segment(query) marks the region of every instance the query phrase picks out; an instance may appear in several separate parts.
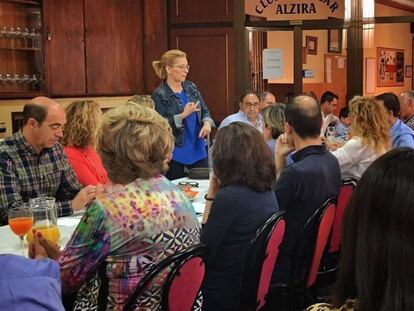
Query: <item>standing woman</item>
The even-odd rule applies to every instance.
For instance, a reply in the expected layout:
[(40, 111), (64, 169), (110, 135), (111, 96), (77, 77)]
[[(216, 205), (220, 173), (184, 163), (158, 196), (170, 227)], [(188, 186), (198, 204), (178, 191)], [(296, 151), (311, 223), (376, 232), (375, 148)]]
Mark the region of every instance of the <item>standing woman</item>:
[(190, 67), (187, 60), (185, 53), (179, 50), (170, 50), (164, 53), (160, 61), (154, 61), (152, 64), (156, 74), (163, 82), (153, 91), (152, 98), (155, 103), (155, 110), (162, 116), (168, 120), (173, 132), (175, 143), (175, 147), (166, 177), (171, 180), (184, 177), (184, 171), (185, 167), (207, 167), (208, 165), (206, 146), (204, 138), (209, 135), (214, 124), (209, 111), (196, 85), (186, 79)]
[(62, 138), (60, 142), (64, 146), (64, 150), (69, 162), (74, 170), (80, 183), (84, 186), (90, 185), (107, 184), (109, 180), (105, 169), (100, 158), (95, 149), (95, 144), (98, 130), (102, 117), (102, 112), (97, 102), (89, 100), (83, 101), (73, 101), (66, 109), (66, 115), (67, 121)]

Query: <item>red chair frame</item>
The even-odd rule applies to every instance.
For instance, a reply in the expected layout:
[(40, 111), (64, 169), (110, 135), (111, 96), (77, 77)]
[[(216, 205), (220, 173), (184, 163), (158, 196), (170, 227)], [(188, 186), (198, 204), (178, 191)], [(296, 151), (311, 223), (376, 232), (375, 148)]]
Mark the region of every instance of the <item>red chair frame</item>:
[(193, 303), (194, 303), (201, 287), (204, 276), (205, 268), (204, 260), (206, 249), (206, 245), (200, 244), (188, 248), (182, 251), (172, 255), (166, 258), (159, 263), (153, 266), (153, 267), (144, 277), (129, 296), (125, 305), (124, 306), (123, 311), (130, 311), (134, 310), (134, 305), (137, 299), (143, 292), (153, 279), (167, 268), (172, 267), (166, 278), (166, 280), (161, 290), (161, 307), (162, 311), (173, 311), (177, 310), (184, 311), (188, 311), (184, 309), (169, 308), (174, 300), (169, 292), (173, 287), (174, 291), (174, 294), (177, 295), (177, 291), (175, 289), (175, 284), (180, 277), (182, 278), (189, 270), (187, 265), (190, 263), (200, 265), (203, 270), (203, 274), (201, 278), (197, 275), (197, 282), (200, 284), (191, 284), (192, 286), (196, 285), (196, 289), (191, 292), (195, 293)]
[(283, 239), (285, 228), (285, 221), (283, 218), (284, 212), (279, 212), (274, 214), (257, 230), (256, 235), (251, 242), (251, 244), (246, 259), (246, 265), (242, 288), (240, 310), (247, 311), (259, 310), (264, 307), (266, 298), (270, 285), (272, 274), (277, 258), (279, 251), (279, 247)]

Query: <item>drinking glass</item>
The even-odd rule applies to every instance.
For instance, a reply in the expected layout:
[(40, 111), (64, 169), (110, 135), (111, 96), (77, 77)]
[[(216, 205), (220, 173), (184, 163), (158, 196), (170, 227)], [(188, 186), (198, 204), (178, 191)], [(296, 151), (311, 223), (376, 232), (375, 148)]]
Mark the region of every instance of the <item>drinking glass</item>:
[(327, 131), (327, 139), (329, 140), (335, 138), (335, 126), (328, 126)]
[[(33, 225), (33, 229), (41, 233), (45, 239), (54, 243), (58, 243), (60, 239), (60, 233), (57, 224), (57, 216), (55, 204), (55, 198), (51, 197), (40, 197), (28, 200), (33, 213), (34, 222)], [(31, 230), (27, 237), (28, 241), (31, 242), (33, 238), (33, 234)]]
[(25, 203), (20, 206), (9, 210), (8, 215), (8, 221), (10, 229), (17, 235), (19, 236), (20, 242), (20, 247), (24, 257), (24, 251), (23, 244), (24, 236), (29, 232), (32, 227), (33, 223), (33, 215), (32, 211), (27, 203)]

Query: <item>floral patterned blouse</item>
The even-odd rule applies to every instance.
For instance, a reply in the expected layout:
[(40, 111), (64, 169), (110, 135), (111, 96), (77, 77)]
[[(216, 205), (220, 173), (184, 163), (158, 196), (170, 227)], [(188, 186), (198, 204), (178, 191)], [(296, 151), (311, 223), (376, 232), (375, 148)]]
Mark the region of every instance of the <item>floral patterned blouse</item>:
[[(200, 226), (196, 217), (192, 204), (178, 188), (162, 175), (147, 180), (137, 179), (116, 192), (102, 194), (97, 197), (87, 209), (85, 213), (58, 261), (60, 262), (62, 287), (64, 292), (72, 292), (77, 290), (83, 285), (87, 287), (93, 286), (89, 280), (95, 275), (102, 264), (106, 264), (105, 273), (108, 280), (109, 295), (106, 308), (113, 310), (121, 310), (128, 296), (152, 265), (157, 263), (166, 257), (174, 253), (199, 242)], [(143, 310), (159, 310), (159, 295), (154, 288), (152, 293), (149, 289), (139, 303)], [(92, 288), (82, 289), (79, 293), (94, 292)], [(85, 303), (90, 304), (92, 299), (88, 297)]]
[(306, 311), (354, 311), (358, 310), (358, 304), (357, 300), (353, 299), (348, 299), (344, 305), (339, 308), (335, 308), (331, 305), (326, 303), (319, 303), (311, 306), (306, 309)]

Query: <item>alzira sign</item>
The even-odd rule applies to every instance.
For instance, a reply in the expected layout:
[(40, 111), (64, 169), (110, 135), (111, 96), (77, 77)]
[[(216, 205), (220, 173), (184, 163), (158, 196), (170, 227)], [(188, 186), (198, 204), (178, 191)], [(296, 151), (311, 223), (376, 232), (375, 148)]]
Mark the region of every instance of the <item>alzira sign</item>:
[(344, 0), (246, 0), (245, 5), (245, 10), (248, 15), (267, 17), (268, 20), (293, 20), (304, 19), (302, 20), (311, 19), (325, 19), (329, 17), (342, 18), (344, 17)]

